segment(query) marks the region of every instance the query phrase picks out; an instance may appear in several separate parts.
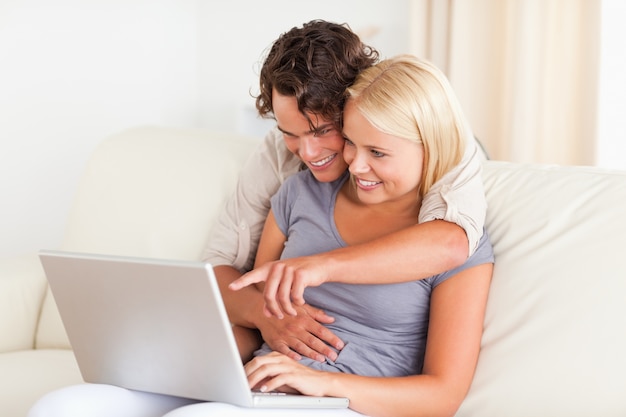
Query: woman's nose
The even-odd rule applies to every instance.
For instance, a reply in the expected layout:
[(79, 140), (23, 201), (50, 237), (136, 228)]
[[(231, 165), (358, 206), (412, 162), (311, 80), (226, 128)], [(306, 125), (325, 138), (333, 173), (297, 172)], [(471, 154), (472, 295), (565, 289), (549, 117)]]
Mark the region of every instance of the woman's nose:
[(355, 152), (352, 156), (353, 156), (351, 162), (349, 162), (349, 171), (354, 174), (360, 173), (364, 173), (369, 171), (369, 166), (366, 159), (364, 155), (359, 152)]

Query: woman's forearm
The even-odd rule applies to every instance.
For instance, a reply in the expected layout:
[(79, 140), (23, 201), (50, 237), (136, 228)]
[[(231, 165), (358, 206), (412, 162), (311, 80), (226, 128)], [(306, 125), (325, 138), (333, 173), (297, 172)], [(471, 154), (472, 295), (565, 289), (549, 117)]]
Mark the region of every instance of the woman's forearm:
[(350, 408), (365, 415), (373, 417), (400, 417), (407, 416), (414, 417), (427, 416), (431, 417), (438, 416), (447, 417), (455, 414), (467, 393), (467, 387), (463, 384), (458, 384), (453, 381), (448, 382), (439, 377), (428, 375), (420, 375), (381, 379), (348, 374), (330, 374), (327, 395), (339, 396), (350, 398)]

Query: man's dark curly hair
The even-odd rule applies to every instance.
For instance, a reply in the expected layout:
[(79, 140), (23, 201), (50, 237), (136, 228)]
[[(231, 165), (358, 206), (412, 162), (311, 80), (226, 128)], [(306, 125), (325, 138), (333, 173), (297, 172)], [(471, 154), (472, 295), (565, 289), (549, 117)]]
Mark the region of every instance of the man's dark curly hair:
[(256, 98), (256, 107), (261, 117), (273, 118), (272, 89), (283, 95), (295, 97), (298, 104), (299, 111), (308, 118), (307, 113), (314, 114), (341, 127), (343, 109), (345, 101), (345, 90), (352, 84), (359, 73), (377, 62), (380, 54), (374, 49), (362, 43), (359, 37), (345, 24), (338, 24), (320, 20), (314, 20), (304, 24), (301, 28), (295, 27), (280, 36), (273, 44), (263, 64), (260, 74), (260, 93)]

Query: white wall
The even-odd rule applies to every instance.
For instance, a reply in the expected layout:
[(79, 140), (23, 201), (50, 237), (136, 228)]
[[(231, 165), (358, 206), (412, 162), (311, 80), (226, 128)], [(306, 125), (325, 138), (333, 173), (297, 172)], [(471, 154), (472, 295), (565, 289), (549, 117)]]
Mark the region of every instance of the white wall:
[(258, 93), (258, 72), (264, 52), (280, 34), (313, 19), (320, 19), (349, 24), (352, 29), (361, 35), (364, 41), (380, 50), (383, 55), (390, 56), (408, 52), (408, 0), (395, 0), (391, 2), (380, 0), (319, 0), (313, 3), (286, 0), (240, 1), (226, 2), (200, 2), (198, 11), (200, 87), (200, 124), (204, 127), (231, 129), (235, 126), (243, 130), (249, 129), (249, 120), (243, 116), (255, 116), (254, 101), (250, 94)]
[(58, 246), (77, 181), (90, 153), (103, 137), (128, 127), (145, 124), (243, 131), (258, 134), (250, 91), (256, 88), (258, 63), (262, 53), (280, 33), (314, 18), (346, 22), (386, 56), (408, 51), (408, 0), (319, 0), (313, 4), (283, 0), (211, 2), (202, 0), (1, 0), (0, 6), (0, 258)]
[(60, 243), (65, 220), (73, 192), (88, 155), (103, 137), (126, 127), (143, 124), (191, 125), (197, 122), (197, 69), (195, 15), (195, 1), (103, 0), (84, 2), (77, 0), (30, 0), (3, 0), (0, 7), (0, 189), (2, 202), (0, 220), (0, 256), (16, 254), (56, 246)]

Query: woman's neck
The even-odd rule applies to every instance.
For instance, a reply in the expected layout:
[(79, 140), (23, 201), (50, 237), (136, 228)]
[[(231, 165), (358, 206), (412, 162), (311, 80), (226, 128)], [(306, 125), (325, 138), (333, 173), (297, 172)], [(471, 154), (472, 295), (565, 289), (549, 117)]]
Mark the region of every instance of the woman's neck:
[(346, 243), (350, 245), (366, 242), (377, 238), (389, 233), (400, 230), (417, 223), (421, 200), (417, 198), (417, 190), (415, 198), (409, 195), (395, 200), (391, 200), (375, 204), (365, 204), (359, 199), (353, 181), (347, 180), (339, 191), (335, 204), (334, 220), (338, 231)]

